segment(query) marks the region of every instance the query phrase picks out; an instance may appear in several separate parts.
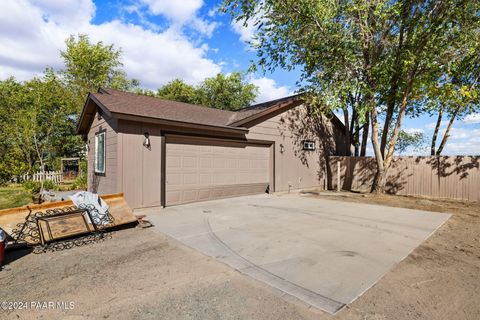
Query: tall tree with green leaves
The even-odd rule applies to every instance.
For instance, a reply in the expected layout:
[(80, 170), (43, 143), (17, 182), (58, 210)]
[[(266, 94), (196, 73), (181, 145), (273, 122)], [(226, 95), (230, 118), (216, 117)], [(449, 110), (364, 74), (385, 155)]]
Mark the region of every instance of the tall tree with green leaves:
[(204, 79), (199, 85), (195, 86), (186, 83), (180, 79), (173, 80), (158, 89), (157, 96), (166, 99), (194, 104), (198, 104), (214, 108), (226, 110), (234, 110), (251, 105), (258, 94), (258, 89), (255, 85), (248, 83), (243, 74), (239, 72), (235, 72), (229, 75), (220, 73), (213, 77)]
[(186, 83), (182, 80), (177, 78), (169, 82), (157, 90), (157, 96), (164, 99), (171, 100), (188, 103), (192, 103), (193, 104), (198, 103), (198, 99), (196, 89), (195, 87)]
[[(438, 116), (432, 137), (430, 150), (432, 156), (440, 156), (444, 149), (449, 138), (452, 127), (455, 120), (464, 118), (467, 115), (480, 111), (480, 61), (479, 57), (480, 51), (480, 35), (477, 34), (477, 39), (472, 42), (470, 37), (476, 36), (471, 34), (467, 34), (468, 39), (466, 39), (464, 48), (459, 49), (463, 51), (459, 59), (453, 59), (449, 61), (445, 72), (440, 74), (440, 76), (436, 82), (426, 87), (424, 106), (430, 114)], [(442, 137), (439, 136), (441, 124), (446, 115), (448, 123)], [(440, 141), (439, 145), (436, 140)]]
[(52, 69), (47, 69), (45, 73), (41, 78), (37, 78), (21, 83), (12, 78), (0, 82), (0, 103), (1, 107), (0, 124), (2, 128), (0, 150), (2, 157), (0, 168), (6, 181), (10, 176), (31, 173), (42, 168), (47, 160), (51, 163), (54, 158), (66, 155), (79, 155), (83, 146), (79, 137), (75, 135), (76, 115), (75, 97), (62, 82)]
[(199, 86), (197, 89), (197, 101), (201, 104), (210, 107), (226, 110), (236, 110), (250, 105), (255, 99), (258, 93), (258, 88), (254, 85), (247, 82), (242, 74), (238, 72), (235, 72), (228, 75), (220, 73), (213, 77), (205, 79)]
[(379, 0), (344, 0), (340, 1), (320, 0), (267, 0), (261, 1), (239, 0), (225, 0), (223, 10), (231, 13), (235, 20), (256, 26), (256, 32), (252, 44), (258, 55), (257, 65), (269, 72), (279, 68), (290, 70), (296, 67), (302, 71), (298, 84), (301, 90), (314, 93), (309, 104), (320, 109), (338, 109), (347, 106), (349, 97), (358, 90), (360, 101), (354, 107), (360, 119), (365, 119), (368, 114), (371, 128), (370, 134), (377, 166), (372, 192), (384, 192), (386, 174), (391, 164), (403, 122), (407, 112), (416, 112), (412, 109), (422, 92), (421, 88), (440, 77), (445, 71), (444, 62), (453, 59), (459, 59), (466, 35), (474, 35), (479, 33), (480, 5), (479, 1), (457, 0), (413, 0), (401, 1)]
[(121, 68), (123, 65), (121, 62), (121, 49), (117, 49), (111, 44), (105, 44), (101, 41), (96, 43), (92, 43), (87, 35), (81, 34), (77, 36), (71, 36), (65, 41), (66, 45), (66, 51), (61, 51), (61, 55), (64, 60), (65, 68), (62, 73), (67, 83), (75, 93), (78, 100), (77, 104), (79, 109), (82, 107), (88, 92), (95, 92), (101, 87), (109, 87), (122, 90), (131, 90), (139, 86), (139, 81), (135, 79), (128, 79), (125, 73)]

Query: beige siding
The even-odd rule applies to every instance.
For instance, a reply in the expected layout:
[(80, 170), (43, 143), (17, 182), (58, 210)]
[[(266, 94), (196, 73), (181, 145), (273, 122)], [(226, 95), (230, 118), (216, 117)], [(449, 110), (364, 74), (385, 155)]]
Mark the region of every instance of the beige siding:
[[(442, 157), (396, 157), (387, 173), (386, 192), (399, 195), (422, 196), (432, 198), (440, 198), (476, 201), (480, 201), (480, 156), (462, 156), (452, 157), (444, 156)], [(331, 157), (330, 161), (333, 169), (332, 186), (336, 190), (337, 182), (337, 162), (340, 162), (340, 181), (342, 189), (363, 192), (370, 191), (376, 169), (375, 159), (371, 157)]]
[(223, 198), (235, 196), (259, 193), (265, 193), (270, 179), (270, 147), (247, 145), (242, 143), (218, 142), (206, 139), (196, 143), (186, 137), (172, 144), (167, 136), (166, 155), (166, 205), (170, 205)]
[[(117, 126), (117, 121), (114, 119), (108, 119), (101, 118), (99, 119), (95, 116), (87, 138), (88, 150), (88, 191), (97, 192), (101, 194), (108, 194), (121, 192), (121, 188), (118, 184), (118, 178), (117, 151), (118, 143), (116, 130)], [(94, 172), (95, 135), (95, 134), (103, 130), (106, 131), (106, 168), (104, 175), (96, 175)]]
[[(160, 205), (161, 185), (161, 142), (160, 127), (156, 125), (125, 121), (119, 121), (119, 136), (121, 167), (120, 184), (125, 195), (127, 201), (132, 208), (155, 206)], [(151, 143), (150, 150), (143, 145), (145, 132), (148, 132)]]
[[(252, 139), (275, 141), (275, 191), (286, 191), (290, 190), (317, 187), (323, 183), (326, 160), (326, 156), (338, 154), (343, 147), (340, 133), (335, 131), (329, 121), (325, 119), (312, 123), (308, 118), (304, 117), (306, 111), (302, 105), (291, 110), (264, 121), (251, 127), (247, 138)], [(316, 144), (316, 151), (307, 151), (303, 150), (302, 140), (313, 140)], [(284, 148), (284, 153), (281, 152), (281, 144)]]

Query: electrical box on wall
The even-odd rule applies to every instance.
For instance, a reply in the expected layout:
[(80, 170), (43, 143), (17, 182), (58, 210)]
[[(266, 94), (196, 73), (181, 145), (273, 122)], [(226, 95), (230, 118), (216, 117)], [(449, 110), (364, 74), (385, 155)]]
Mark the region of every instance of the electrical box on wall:
[(310, 140), (304, 140), (303, 143), (303, 150), (315, 150), (315, 142)]

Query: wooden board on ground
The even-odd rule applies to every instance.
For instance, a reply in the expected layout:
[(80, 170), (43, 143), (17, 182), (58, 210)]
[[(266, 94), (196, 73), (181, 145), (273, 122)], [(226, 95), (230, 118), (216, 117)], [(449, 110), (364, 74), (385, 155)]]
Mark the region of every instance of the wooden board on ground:
[[(30, 212), (33, 214), (37, 212), (56, 209), (73, 206), (73, 203), (70, 199), (65, 201), (51, 202), (38, 205), (31, 205), (15, 208), (0, 210), (0, 226), (7, 234), (11, 235), (13, 230), (18, 228), (19, 224), (23, 223)], [(122, 192), (117, 194), (101, 195), (100, 197), (108, 204), (110, 213), (114, 220), (110, 227), (113, 227), (134, 222), (138, 219), (134, 215), (132, 209), (128, 206)], [(81, 217), (73, 217), (60, 220), (51, 225), (52, 229), (55, 233), (54, 238), (63, 237), (83, 233), (86, 229)], [(29, 244), (36, 244), (39, 242), (26, 239)]]

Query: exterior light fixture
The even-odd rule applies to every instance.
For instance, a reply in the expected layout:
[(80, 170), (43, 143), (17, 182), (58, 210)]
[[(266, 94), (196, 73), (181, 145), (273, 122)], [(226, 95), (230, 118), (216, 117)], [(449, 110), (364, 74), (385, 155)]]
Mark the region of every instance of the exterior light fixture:
[(284, 154), (283, 153), (285, 152), (285, 148), (284, 148), (283, 144), (280, 144), (280, 153)]
[(150, 150), (151, 148), (151, 144), (149, 136), (149, 134), (150, 133), (146, 132), (144, 134), (144, 139), (143, 146)]

